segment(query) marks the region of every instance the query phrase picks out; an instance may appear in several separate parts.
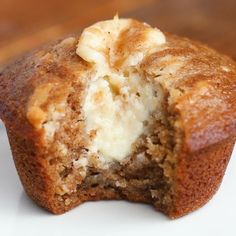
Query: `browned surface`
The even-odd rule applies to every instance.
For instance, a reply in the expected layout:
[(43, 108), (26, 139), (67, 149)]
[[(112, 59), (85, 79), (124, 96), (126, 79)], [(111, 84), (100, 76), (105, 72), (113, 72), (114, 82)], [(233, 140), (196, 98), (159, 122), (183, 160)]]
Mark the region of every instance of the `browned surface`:
[(222, 52), (231, 56), (236, 60), (236, 32), (235, 28), (236, 22), (236, 1), (234, 0), (170, 0), (90, 0), (84, 1), (70, 0), (66, 1), (62, 0), (54, 0), (50, 1), (44, 0), (40, 1), (22, 0), (0, 0), (0, 64), (6, 63), (7, 61), (24, 52), (43, 43), (74, 31), (79, 31), (88, 25), (99, 20), (110, 18), (118, 11), (122, 16), (137, 18), (158, 27), (163, 30), (196, 39), (206, 43)]
[(176, 186), (176, 190), (177, 194), (174, 200), (174, 210), (170, 214), (171, 217), (174, 218), (181, 216), (193, 211), (202, 206), (213, 197), (213, 196), (218, 189), (220, 185), (230, 158), (235, 141), (235, 138), (230, 138), (204, 149), (192, 154), (184, 153), (178, 157), (179, 159), (179, 164), (176, 171), (177, 173)]
[[(162, 65), (162, 73), (165, 73), (165, 69), (172, 60), (165, 61), (166, 55), (171, 55), (171, 59), (180, 56), (186, 60), (184, 66), (172, 76), (165, 77), (161, 75), (156, 78), (170, 92), (174, 88), (184, 91), (183, 95), (174, 100), (172, 109), (179, 114), (178, 119), (182, 122), (183, 134), (180, 141), (182, 148), (178, 158), (175, 180), (176, 190), (174, 201), (174, 211), (166, 212), (174, 218), (185, 214), (201, 206), (210, 199), (220, 185), (233, 146), (235, 130), (235, 117), (236, 113), (235, 104), (235, 86), (236, 70), (235, 65), (231, 60), (200, 44), (168, 35), (166, 47), (161, 51), (150, 55), (151, 63), (146, 62), (145, 72), (155, 73), (154, 69), (158, 69)], [(27, 123), (26, 114), (26, 107), (34, 89), (43, 83), (49, 83), (55, 80), (61, 85), (79, 79), (73, 75), (74, 69), (78, 70), (79, 66), (84, 69), (82, 59), (75, 55), (75, 40), (59, 45), (56, 49), (48, 48), (47, 60), (39, 60), (46, 52), (36, 53), (11, 66), (0, 75), (0, 114), (7, 127), (16, 165), (25, 188), (29, 195), (41, 205), (55, 213), (63, 212), (71, 207), (62, 205), (53, 198), (55, 192), (53, 179), (45, 161), (50, 155), (44, 153), (44, 148), (40, 142), (40, 133)], [(89, 196), (81, 196), (73, 206), (86, 199), (119, 198), (109, 190), (107, 193)], [(169, 79), (175, 81), (170, 89), (164, 82)], [(125, 198), (138, 201), (140, 199), (131, 195)], [(193, 71), (198, 75), (197, 80), (193, 76)], [(227, 67), (229, 71), (222, 70), (222, 66)], [(202, 88), (207, 90), (206, 94), (202, 93)], [(206, 103), (200, 102), (202, 98)], [(204, 115), (209, 111), (208, 117)], [(221, 94), (220, 100), (216, 100)], [(210, 109), (214, 104), (214, 110)], [(196, 124), (200, 125), (200, 130)], [(161, 81), (162, 76), (165, 79)]]

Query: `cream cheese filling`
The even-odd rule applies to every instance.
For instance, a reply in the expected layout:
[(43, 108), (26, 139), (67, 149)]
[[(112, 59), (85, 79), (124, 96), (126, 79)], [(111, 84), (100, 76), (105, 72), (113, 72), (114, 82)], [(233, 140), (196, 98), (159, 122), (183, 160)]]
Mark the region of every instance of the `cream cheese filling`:
[(85, 101), (82, 108), (85, 116), (85, 121), (86, 131), (93, 137), (89, 148), (91, 152), (100, 156), (108, 162), (116, 160), (120, 161), (132, 153), (132, 146), (140, 135), (145, 132), (145, 122), (157, 107), (159, 102), (158, 96), (154, 91), (152, 84), (146, 81), (139, 72), (139, 64), (143, 58), (145, 56), (156, 48), (165, 43), (165, 36), (158, 30), (148, 26), (144, 33), (143, 49), (134, 50), (124, 61), (121, 70), (114, 70), (110, 64), (117, 60), (115, 51), (116, 43), (121, 33), (132, 25), (132, 20), (115, 18), (115, 19), (98, 23), (84, 30), (77, 46), (77, 54), (85, 60), (93, 65), (95, 73), (88, 85)]

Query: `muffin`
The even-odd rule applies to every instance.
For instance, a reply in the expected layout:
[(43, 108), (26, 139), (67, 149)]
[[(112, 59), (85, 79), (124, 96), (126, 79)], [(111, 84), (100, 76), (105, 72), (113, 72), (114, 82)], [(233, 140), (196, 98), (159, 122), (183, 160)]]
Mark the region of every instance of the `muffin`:
[(151, 204), (157, 209), (171, 218), (180, 217), (202, 206), (212, 197), (219, 187), (226, 169), (235, 142), (236, 120), (236, 64), (230, 59), (199, 43), (167, 33), (164, 34), (158, 29), (132, 19), (115, 19), (99, 22), (85, 29), (80, 36), (68, 37), (31, 53), (5, 67), (0, 75), (0, 116), (6, 127), (16, 168), (26, 193), (39, 205), (56, 214), (61, 214), (86, 201), (106, 199), (120, 199)]

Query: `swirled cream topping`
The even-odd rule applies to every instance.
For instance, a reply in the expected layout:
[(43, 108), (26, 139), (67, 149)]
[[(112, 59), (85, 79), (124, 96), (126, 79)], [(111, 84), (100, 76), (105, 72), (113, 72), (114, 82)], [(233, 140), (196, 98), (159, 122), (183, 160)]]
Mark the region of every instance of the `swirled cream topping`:
[(158, 29), (150, 27), (149, 25), (129, 19), (119, 19), (116, 17), (112, 20), (99, 22), (85, 29), (80, 38), (77, 47), (77, 54), (92, 65), (94, 71), (91, 79), (88, 84), (83, 110), (85, 117), (86, 130), (92, 138), (90, 147), (90, 151), (102, 157), (108, 162), (113, 160), (120, 161), (132, 153), (133, 146), (138, 137), (145, 132), (145, 123), (158, 106), (160, 95), (155, 92), (151, 83), (147, 81), (140, 70), (139, 66), (144, 57), (158, 50), (165, 42), (165, 36)]

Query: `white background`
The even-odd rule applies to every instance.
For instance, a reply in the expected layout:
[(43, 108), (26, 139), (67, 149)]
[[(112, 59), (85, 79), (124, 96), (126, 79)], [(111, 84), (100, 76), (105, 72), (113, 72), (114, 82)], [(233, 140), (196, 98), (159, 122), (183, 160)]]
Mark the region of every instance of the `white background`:
[(23, 190), (17, 175), (12, 158), (5, 130), (0, 128), (0, 236), (14, 235), (19, 236), (23, 235), (26, 236), (44, 236), (51, 235), (55, 236), (68, 235), (83, 235), (104, 236), (108, 235), (112, 236), (119, 235), (144, 235), (161, 235), (182, 236), (186, 235), (191, 236), (204, 236), (219, 235), (232, 236), (236, 235), (236, 168), (236, 148), (232, 157), (222, 185), (219, 191), (209, 203), (202, 208), (187, 216), (176, 220), (170, 220), (162, 214), (155, 211), (152, 207), (147, 205), (130, 203), (123, 201), (105, 201), (85, 203), (73, 210), (63, 215), (57, 216), (51, 214), (36, 206), (26, 195)]

